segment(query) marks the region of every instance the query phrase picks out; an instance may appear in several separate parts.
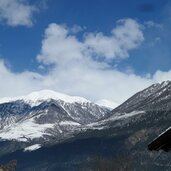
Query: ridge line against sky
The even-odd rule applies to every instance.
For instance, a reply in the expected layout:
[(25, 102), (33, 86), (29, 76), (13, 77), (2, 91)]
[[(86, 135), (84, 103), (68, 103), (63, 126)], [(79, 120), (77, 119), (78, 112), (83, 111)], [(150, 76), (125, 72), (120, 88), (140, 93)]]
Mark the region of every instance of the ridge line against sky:
[[(19, 40), (29, 39), (29, 35), (42, 37), (40, 39), (36, 39), (34, 44), (34, 36), (32, 41), (22, 45), (23, 49), (21, 48), (13, 49), (13, 56), (4, 49), (10, 49), (12, 45), (8, 45), (4, 41), (0, 41), (1, 46), (0, 49), (1, 54), (0, 65), (0, 97), (11, 96), (18, 96), (25, 95), (33, 91), (37, 91), (43, 89), (50, 89), (71, 95), (76, 95), (84, 97), (93, 101), (97, 101), (101, 99), (107, 99), (117, 104), (121, 103), (135, 93), (154, 83), (171, 79), (171, 71), (168, 67), (170, 61), (169, 49), (162, 57), (158, 56), (167, 48), (167, 44), (169, 40), (166, 41), (163, 33), (168, 34), (169, 25), (162, 18), (157, 22), (150, 17), (144, 17), (143, 20), (141, 15), (133, 17), (127, 15), (110, 22), (109, 29), (111, 30), (105, 31), (103, 27), (96, 29), (98, 30), (91, 29), (81, 23), (70, 23), (63, 19), (63, 22), (52, 22), (51, 17), (47, 16), (46, 21), (47, 25), (39, 25), (40, 20), (42, 23), (41, 15), (49, 14), (52, 7), (52, 2), (44, 1), (45, 7), (42, 12), (39, 7), (31, 1), (19, 0), (0, 0), (0, 16), (1, 26), (0, 30), (7, 33), (6, 38), (13, 42), (15, 36), (14, 31), (20, 39), (15, 39), (15, 43), (20, 45)], [(25, 58), (30, 62), (30, 68), (24, 67), (19, 71), (16, 72), (11, 61), (15, 61), (19, 67)], [(166, 59), (165, 69), (160, 68), (162, 58)], [(169, 11), (167, 2), (160, 11)], [(151, 64), (138, 62), (138, 57), (140, 61), (148, 61), (150, 57)], [(24, 52), (25, 45), (31, 52)], [(22, 53), (22, 57), (21, 61), (19, 60), (18, 53)], [(37, 54), (32, 53), (32, 49), (36, 49)], [(27, 29), (28, 35), (23, 34)], [(148, 67), (154, 68), (149, 72)], [(33, 17), (36, 14), (41, 17)], [(61, 8), (65, 6), (65, 2)], [(148, 58), (144, 55), (148, 54)], [(2, 55), (7, 53), (7, 56)], [(4, 48), (5, 44), (8, 46)], [(151, 65), (153, 62), (154, 66)]]

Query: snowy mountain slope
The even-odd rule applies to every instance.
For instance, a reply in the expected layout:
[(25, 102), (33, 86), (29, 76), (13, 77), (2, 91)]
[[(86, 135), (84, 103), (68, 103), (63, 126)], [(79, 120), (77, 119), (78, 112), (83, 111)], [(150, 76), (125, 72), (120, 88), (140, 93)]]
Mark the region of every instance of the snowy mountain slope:
[(28, 119), (24, 121), (26, 122), (18, 122), (0, 131), (0, 137), (5, 140), (14, 140), (26, 142), (30, 139), (39, 138), (43, 136), (48, 134), (44, 131), (48, 128), (53, 128), (53, 124), (39, 124), (35, 123), (33, 117), (32, 119)]
[(88, 124), (87, 127), (91, 127), (88, 129), (96, 129), (98, 130), (110, 128), (111, 126), (111, 123), (115, 123), (116, 124), (112, 124), (112, 127), (116, 127), (120, 126), (125, 123), (128, 123), (131, 119), (136, 117), (138, 115), (142, 115), (146, 113), (143, 111), (133, 111), (129, 113), (118, 113), (114, 115), (112, 115), (106, 119), (104, 119), (100, 121)]
[(21, 97), (3, 100), (1, 100), (0, 109), (0, 126), (1, 124), (0, 133), (0, 138), (3, 140), (14, 140), (26, 142), (36, 141), (49, 142), (52, 140), (57, 142), (70, 137), (74, 134), (80, 131), (85, 128), (85, 125), (96, 121), (108, 115), (109, 110), (103, 107), (97, 105), (83, 98), (79, 97), (73, 97), (47, 90), (43, 91), (35, 92), (25, 97)]
[[(105, 113), (106, 108), (102, 108), (92, 103), (68, 103), (64, 101), (51, 99), (43, 101), (37, 106), (32, 107), (21, 100), (21, 101), (6, 103), (1, 109), (7, 112), (9, 116), (17, 116), (17, 121), (15, 121), (1, 129), (0, 133), (0, 137), (9, 140), (18, 131), (17, 138), (14, 136), (14, 140), (20, 139), (21, 142), (12, 141), (8, 142), (1, 142), (1, 148), (0, 150), (1, 160), (5, 158), (5, 155), (8, 151), (7, 160), (11, 159), (11, 156), (16, 159), (28, 170), (28, 163), (31, 169), (32, 171), (34, 165), (37, 170), (38, 167), (45, 169), (51, 166), (56, 166), (54, 170), (58, 170), (59, 165), (61, 158), (65, 160), (60, 165), (62, 170), (66, 170), (66, 164), (70, 170), (83, 166), (85, 161), (88, 162), (88, 166), (99, 156), (104, 158), (106, 161), (106, 154), (110, 159), (121, 154), (122, 158), (126, 153), (133, 164), (134, 168), (131, 170), (144, 170), (145, 167), (148, 170), (170, 170), (170, 158), (167, 154), (161, 153), (158, 157), (158, 153), (152, 153), (147, 150), (147, 146), (154, 138), (165, 130), (170, 127), (171, 115), (171, 82), (167, 81), (159, 84), (155, 84), (136, 94), (112, 111)], [(55, 159), (49, 164), (46, 159), (52, 159), (52, 155)], [(32, 131), (25, 129), (27, 125), (31, 125)], [(20, 103), (26, 105), (25, 107), (18, 107)], [(58, 147), (59, 150), (54, 151), (54, 147)], [(73, 168), (69, 164), (72, 159)], [(20, 108), (21, 112), (15, 112)], [(2, 116), (4, 117), (5, 112), (2, 112)], [(12, 111), (14, 105), (16, 110)], [(113, 150), (118, 150), (118, 153), (117, 153)], [(25, 156), (25, 161), (23, 160), (23, 156)], [(108, 155), (113, 152), (112, 156)], [(8, 108), (4, 107), (8, 104)], [(23, 115), (22, 111), (26, 111)], [(64, 153), (65, 157), (61, 157)], [(33, 161), (41, 161), (39, 163)], [(28, 162), (28, 158), (30, 155), (29, 162)], [(63, 143), (56, 144), (56, 143), (61, 142)], [(33, 159), (36, 155), (37, 153), (37, 157)], [(13, 111), (12, 115), (9, 114)], [(26, 110), (22, 109), (26, 107)], [(16, 151), (20, 149), (22, 151)], [(8, 136), (7, 138), (3, 136)]]
[(14, 140), (26, 142), (34, 142), (38, 144), (41, 142), (45, 143), (57, 142), (65, 140), (72, 137), (78, 133), (86, 131), (87, 129), (92, 130), (96, 129), (99, 130), (105, 129), (111, 127), (120, 127), (124, 125), (140, 119), (142, 115), (145, 116), (147, 112), (155, 109), (155, 111), (167, 110), (171, 110), (171, 82), (167, 81), (159, 84), (155, 84), (140, 92), (139, 92), (133, 96), (124, 103), (112, 111), (108, 110), (106, 107), (102, 107), (87, 100), (83, 98), (79, 97), (75, 97), (69, 96), (51, 91), (45, 91), (35, 92), (25, 97), (16, 98), (16, 101), (10, 100), (0, 104), (0, 123), (1, 127), (0, 132), (0, 138), (3, 140)]
[(17, 100), (17, 101), (9, 103), (6, 103), (0, 104), (0, 129), (1, 129), (14, 123), (18, 120), (19, 120), (26, 115), (29, 110), (31, 110), (31, 109), (30, 105), (26, 104), (22, 101)]
[(106, 129), (112, 127), (122, 127), (122, 126), (127, 124), (131, 124), (132, 121), (137, 122), (143, 117), (147, 115), (150, 111), (161, 112), (170, 111), (171, 109), (171, 81), (165, 81), (165, 82), (154, 84), (151, 86), (135, 94), (122, 104), (110, 112), (110, 114), (100, 121), (94, 123), (90, 123), (89, 126), (92, 126), (94, 130), (95, 129), (101, 130), (102, 129)]
[(137, 93), (122, 104), (116, 108), (114, 109), (112, 113), (116, 113), (118, 112), (120, 113), (125, 112), (129, 112), (137, 110), (149, 111), (152, 110), (162, 110), (171, 109), (171, 81), (165, 81), (165, 82), (154, 84), (151, 86)]

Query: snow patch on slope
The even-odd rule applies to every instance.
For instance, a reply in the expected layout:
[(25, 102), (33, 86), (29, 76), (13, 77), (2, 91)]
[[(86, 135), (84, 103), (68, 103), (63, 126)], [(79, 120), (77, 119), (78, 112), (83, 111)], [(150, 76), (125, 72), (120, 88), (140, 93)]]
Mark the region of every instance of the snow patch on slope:
[(70, 121), (63, 121), (58, 124), (60, 125), (69, 125), (80, 126), (80, 124), (76, 122)]
[[(146, 112), (144, 111), (133, 111), (129, 113), (120, 114), (118, 113), (117, 115), (117, 113), (108, 119), (115, 120), (126, 119), (133, 116), (141, 114), (144, 114)], [(116, 116), (115, 117), (115, 115), (116, 115)]]
[(25, 148), (24, 151), (25, 152), (29, 151), (30, 152), (38, 149), (42, 147), (41, 146), (40, 144), (36, 144)]
[(26, 120), (22, 122), (18, 122), (18, 123), (8, 127), (0, 131), (0, 138), (4, 140), (16, 140), (18, 141), (27, 142), (28, 139), (40, 138), (41, 137), (44, 135), (49, 135), (44, 131), (49, 128), (53, 128), (54, 126), (54, 124), (38, 124), (34, 122), (33, 118)]
[(146, 112), (144, 111), (132, 111), (134, 112), (126, 113), (116, 113), (112, 116), (104, 120), (97, 122), (92, 123), (87, 125), (89, 127), (93, 129), (100, 129), (98, 128), (103, 129), (104, 127), (101, 128), (97, 126), (101, 126), (101, 125), (111, 121), (124, 120), (128, 118), (132, 117), (136, 115), (143, 114)]

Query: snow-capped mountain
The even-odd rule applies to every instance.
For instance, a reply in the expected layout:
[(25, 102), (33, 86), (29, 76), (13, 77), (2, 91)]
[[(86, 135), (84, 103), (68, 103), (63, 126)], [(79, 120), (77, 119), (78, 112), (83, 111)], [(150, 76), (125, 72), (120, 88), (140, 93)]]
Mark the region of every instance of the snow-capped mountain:
[[(45, 170), (47, 167), (55, 170), (75, 170), (75, 168), (81, 168), (87, 162), (86, 168), (92, 164), (97, 165), (95, 161), (98, 156), (109, 159), (128, 154), (128, 159), (132, 158), (131, 161), (131, 170), (144, 170), (145, 167), (151, 170), (170, 170), (170, 160), (169, 155), (162, 153), (152, 153), (147, 150), (147, 146), (154, 138), (165, 130), (170, 127), (171, 117), (171, 82), (167, 81), (159, 84), (155, 84), (136, 94), (112, 111), (108, 113), (108, 110), (88, 101), (82, 102), (68, 102), (61, 100), (48, 98), (44, 100), (40, 99), (38, 104), (36, 100), (30, 104), (30, 100), (16, 99), (16, 101), (8, 101), (0, 105), (1, 126), (0, 137), (4, 140), (18, 140), (14, 141), (0, 142), (0, 160), (5, 162), (15, 158), (20, 164), (20, 170)], [(67, 139), (67, 143), (57, 143), (62, 141)], [(115, 160), (111, 162), (114, 163), (119, 160)], [(31, 105), (36, 103), (37, 106)]]
[(84, 98), (75, 96), (70, 96), (49, 90), (45, 90), (37, 92), (34, 92), (26, 96), (20, 97), (10, 98), (6, 98), (0, 99), (0, 138), (4, 140), (30, 141), (36, 140), (43, 139), (42, 141), (51, 141), (52, 139), (55, 141), (66, 139), (73, 136), (75, 134), (87, 129), (104, 129), (110, 126), (110, 122), (118, 121), (118, 120), (126, 122), (131, 118), (137, 115), (141, 115), (150, 110), (160, 110), (164, 109), (171, 108), (171, 86), (171, 82), (167, 81), (160, 84), (155, 84), (140, 92), (139, 92), (133, 96), (124, 103), (116, 108), (112, 112), (105, 106), (114, 105), (111, 102), (104, 100), (95, 104)]
[(0, 100), (0, 138), (3, 140), (14, 140), (24, 142), (34, 142), (34, 144), (46, 143), (57, 142), (65, 140), (72, 137), (77, 134), (85, 132), (87, 129), (92, 130), (102, 130), (111, 127), (121, 127), (126, 124), (130, 124), (134, 119), (135, 123), (137, 119), (139, 120), (141, 116), (145, 116), (148, 111), (154, 111), (171, 110), (171, 82), (167, 81), (159, 84), (155, 84), (142, 91), (137, 93), (121, 105), (112, 111), (105, 107), (100, 106), (89, 101), (81, 97), (70, 96), (48, 90), (37, 92), (32, 93), (27, 96), (14, 98), (5, 98)]
[(145, 116), (150, 112), (154, 113), (158, 112), (162, 112), (164, 113), (171, 110), (171, 81), (164, 81), (164, 82), (151, 85), (151, 86), (135, 94), (122, 104), (110, 112), (110, 115), (106, 116), (107, 117), (97, 122), (92, 123), (88, 124), (90, 125), (95, 129), (105, 129), (111, 127), (121, 127), (124, 125), (129, 124), (132, 122), (138, 122), (141, 118)]
[[(21, 167), (19, 170), (35, 170), (33, 169), (42, 170), (53, 167), (52, 170), (70, 170), (82, 167), (87, 160), (89, 167), (98, 155), (106, 158), (106, 153), (110, 158), (120, 155), (131, 154), (134, 170), (142, 170), (145, 168), (152, 170), (170, 170), (170, 161), (169, 156), (162, 153), (160, 155), (148, 152), (147, 147), (148, 143), (170, 126), (171, 117), (170, 113), (171, 109), (171, 82), (167, 81), (159, 84), (155, 84), (136, 94), (111, 112), (107, 109), (99, 106), (86, 100), (69, 101), (59, 99), (56, 95), (56, 99), (50, 97), (43, 99), (45, 97), (37, 98), (34, 102), (34, 98), (17, 98), (13, 101), (8, 99), (5, 103), (0, 104), (1, 127), (0, 132), (0, 138), (6, 142), (0, 141), (0, 160), (10, 160), (12, 158), (17, 159)], [(63, 140), (68, 141), (65, 144)], [(41, 92), (36, 93), (41, 94)]]
[(73, 134), (80, 131), (85, 128), (87, 124), (97, 121), (102, 118), (107, 116), (109, 112), (108, 109), (97, 105), (82, 97), (70, 96), (52, 91), (48, 90), (42, 90), (44, 91), (34, 92), (24, 97), (8, 98), (4, 98), (0, 100), (0, 138), (3, 140), (14, 140), (26, 142), (31, 141), (38, 141), (41, 139), (42, 142), (53, 141), (59, 141), (67, 138), (73, 136)]

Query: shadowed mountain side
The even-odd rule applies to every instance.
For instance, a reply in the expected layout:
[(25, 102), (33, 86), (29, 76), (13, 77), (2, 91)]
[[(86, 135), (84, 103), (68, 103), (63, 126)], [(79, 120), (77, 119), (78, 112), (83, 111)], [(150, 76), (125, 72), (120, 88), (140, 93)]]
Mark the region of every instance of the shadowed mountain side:
[(46, 169), (48, 171), (57, 171), (55, 170), (62, 171), (73, 171), (80, 170), (84, 168), (86, 169), (90, 167), (91, 169), (93, 161), (98, 158), (107, 158), (116, 157), (121, 153), (125, 152), (123, 141), (124, 137), (117, 137), (117, 139), (113, 138), (109, 138), (105, 137), (107, 138), (91, 138), (83, 139), (71, 142), (68, 142), (61, 144), (49, 147), (44, 147), (35, 151), (29, 152), (17, 151), (10, 154), (4, 156), (0, 158), (0, 160), (4, 162), (8, 161), (12, 158), (15, 158), (18, 162), (17, 171), (24, 171), (37, 170), (42, 171)]
[(0, 171), (15, 171), (17, 166), (17, 161), (15, 160), (10, 161), (8, 164), (0, 164)]

